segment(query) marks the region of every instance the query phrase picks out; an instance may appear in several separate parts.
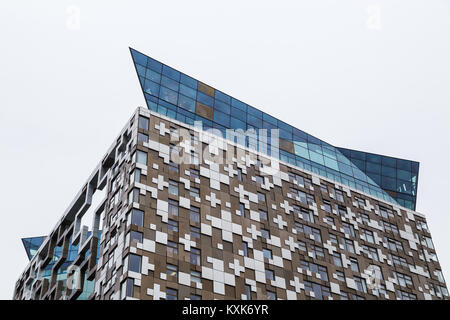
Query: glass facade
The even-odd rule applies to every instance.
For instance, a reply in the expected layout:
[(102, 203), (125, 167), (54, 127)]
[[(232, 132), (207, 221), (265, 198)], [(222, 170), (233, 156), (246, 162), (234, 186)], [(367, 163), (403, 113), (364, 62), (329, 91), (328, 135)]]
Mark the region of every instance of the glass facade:
[[(67, 269), (74, 261), (78, 255), (78, 245), (73, 245), (70, 238), (70, 244), (68, 249), (68, 253), (67, 257), (65, 261), (59, 268), (57, 274), (57, 280), (63, 280), (67, 279)], [(30, 262), (42, 244), (46, 237), (42, 236), (40, 237), (36, 237), (22, 238), (23, 243), (28, 257)], [(52, 272), (53, 267), (55, 263), (59, 260), (62, 254), (62, 246), (56, 246), (53, 253), (53, 257), (47, 265), (41, 274), (42, 278), (50, 279)], [(83, 291), (77, 300), (86, 300), (94, 290), (94, 281), (88, 281), (86, 278), (87, 274), (84, 274), (85, 279)], [(99, 257), (100, 247), (100, 241), (101, 231), (99, 231), (99, 238), (97, 250), (97, 261)], [(85, 255), (87, 256), (90, 254), (90, 250), (88, 250)], [(91, 234), (91, 232), (88, 232), (88, 238)]]
[[(260, 144), (255, 145), (247, 136), (245, 147), (255, 146), (258, 151), (264, 152), (271, 156), (277, 156), (281, 160), (384, 200), (410, 208), (415, 210), (415, 197), (417, 185), (417, 174), (413, 187), (411, 182), (404, 185), (405, 191), (409, 188), (414, 191), (410, 194), (403, 192), (393, 191), (403, 187), (402, 182), (413, 181), (406, 179), (406, 172), (404, 179), (392, 181), (392, 167), (381, 165), (382, 170), (386, 171), (385, 175), (380, 174), (380, 179), (360, 163), (356, 164), (346, 155), (348, 150), (335, 147), (228, 95), (172, 68), (135, 50), (130, 48), (131, 53), (148, 108), (170, 118), (189, 124), (194, 126), (194, 121), (201, 121), (203, 129), (215, 128), (226, 138), (226, 129), (240, 129), (244, 130), (253, 129), (279, 129), (280, 148), (279, 155), (270, 155), (270, 130), (268, 132), (268, 140), (262, 148)], [(397, 159), (402, 167), (404, 164), (401, 159)], [(394, 168), (396, 178), (399, 173)], [(393, 158), (378, 156), (382, 158), (394, 159)], [(411, 165), (410, 173), (414, 172)]]

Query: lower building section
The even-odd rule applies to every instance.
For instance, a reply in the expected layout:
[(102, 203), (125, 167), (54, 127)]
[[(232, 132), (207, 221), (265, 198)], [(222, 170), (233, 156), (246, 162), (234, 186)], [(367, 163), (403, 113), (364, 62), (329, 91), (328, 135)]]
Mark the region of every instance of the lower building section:
[[(216, 132), (211, 133), (140, 108), (136, 112), (52, 232), (44, 241), (17, 283), (14, 294), (15, 299), (328, 299), (448, 299), (448, 293), (425, 219), (422, 214), (373, 197), (291, 165), (218, 137)], [(65, 276), (59, 277), (63, 269)]]

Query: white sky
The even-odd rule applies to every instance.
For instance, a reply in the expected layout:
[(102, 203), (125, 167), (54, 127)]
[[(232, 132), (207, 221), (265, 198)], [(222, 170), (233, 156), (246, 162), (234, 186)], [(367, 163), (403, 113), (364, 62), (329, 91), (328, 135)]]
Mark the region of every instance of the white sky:
[[(334, 145), (419, 161), (420, 167), (417, 210), (426, 215), (446, 280), (450, 278), (449, 224), (448, 195), (450, 179), (448, 170), (450, 126), (450, 0), (376, 0), (242, 1), (160, 1), (159, 5), (145, 1), (25, 1), (2, 0), (0, 4), (0, 151), (0, 210), (2, 217), (0, 240), (3, 260), (0, 266), (0, 299), (12, 298), (14, 283), (28, 262), (20, 238), (48, 234), (137, 106), (145, 104), (128, 50), (130, 46), (186, 73)], [(80, 24), (73, 19), (71, 5), (80, 11)]]

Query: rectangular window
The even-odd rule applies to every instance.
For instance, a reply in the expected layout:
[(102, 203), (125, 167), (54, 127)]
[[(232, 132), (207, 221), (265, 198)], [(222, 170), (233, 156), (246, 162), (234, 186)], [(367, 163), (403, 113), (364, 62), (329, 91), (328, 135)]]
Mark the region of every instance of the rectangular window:
[(363, 223), (367, 225), (370, 223), (370, 219), (368, 215), (364, 213), (359, 213), (359, 216)]
[(261, 236), (266, 239), (269, 239), (270, 238), (270, 234), (269, 230), (265, 229), (261, 229)]
[(201, 300), (201, 296), (200, 295), (192, 294), (190, 296), (190, 300)]
[(241, 217), (245, 217), (245, 207), (243, 203), (240, 203), (239, 206), (240, 209), (240, 213)]
[(327, 268), (325, 267), (312, 262), (301, 260), (300, 263), (302, 269), (307, 270), (314, 274), (320, 274), (320, 279), (328, 282), (328, 277)]
[(169, 180), (169, 189), (168, 187), (169, 194), (173, 195), (178, 196), (179, 187), (178, 186), (178, 182), (177, 182), (173, 180)]
[(362, 292), (367, 293), (367, 288), (365, 279), (358, 277), (354, 277), (355, 285), (356, 283), (357, 290)]
[(394, 271), (393, 274), (394, 275), (394, 279), (396, 279), (399, 285), (403, 287), (413, 286), (412, 278), (408, 275)]
[(242, 176), (242, 169), (238, 168), (237, 169), (237, 176), (239, 181), (243, 181)]
[(384, 236), (385, 243), (387, 243), (389, 249), (396, 252), (400, 252), (403, 251), (403, 247), (401, 242), (394, 239), (389, 238), (385, 237)]
[(192, 248), (191, 246), (190, 255), (190, 263), (194, 265), (200, 265), (201, 261), (200, 250), (195, 248)]
[(311, 245), (312, 253), (314, 258), (316, 259), (318, 257), (322, 257), (323, 259), (324, 255), (324, 251), (323, 248), (315, 245)]
[(140, 150), (137, 150), (136, 155), (136, 159), (137, 163), (145, 165), (147, 165), (147, 153)]
[(200, 228), (194, 227), (195, 226), (190, 226), (190, 234), (191, 238), (196, 239), (196, 238), (199, 239), (200, 237)]
[(264, 194), (259, 192), (258, 193), (258, 201), (260, 202), (264, 202), (264, 203), (266, 202), (266, 198)]
[(351, 258), (349, 259), (351, 263), (351, 270), (355, 272), (359, 272), (359, 266), (357, 260), (355, 258)]
[(141, 232), (133, 231), (133, 229), (130, 233), (130, 240), (131, 244), (133, 242), (142, 243), (143, 241), (143, 234)]
[(168, 204), (168, 213), (175, 216), (178, 216), (178, 201), (176, 201), (169, 199)]
[(247, 300), (251, 300), (251, 286), (246, 284), (245, 286), (245, 290), (246, 298)]
[(191, 282), (200, 283), (201, 283), (201, 276), (200, 272), (198, 272), (193, 270), (192, 269), (190, 274), (191, 276)]
[(344, 199), (342, 191), (338, 190), (335, 190), (336, 200), (340, 202), (344, 202)]
[(371, 243), (375, 243), (374, 238), (373, 232), (369, 230), (363, 229), (361, 229), (362, 237), (363, 235), (364, 240)]
[(332, 209), (331, 204), (329, 201), (325, 200), (323, 200), (323, 202), (324, 210), (329, 213), (332, 213)]
[(242, 243), (243, 253), (244, 257), (248, 257), (248, 246), (247, 242), (243, 241)]
[(263, 248), (263, 257), (266, 259), (272, 259), (272, 251), (269, 249), (267, 249)]
[(378, 254), (377, 250), (375, 248), (364, 245), (362, 245), (363, 251), (368, 257), (376, 261), (379, 261)]
[(167, 288), (166, 291), (166, 300), (177, 300), (178, 298), (178, 293), (176, 289)]
[(297, 242), (299, 250), (305, 252), (307, 251), (306, 243), (302, 241), (299, 241)]
[(307, 194), (307, 204), (310, 205), (314, 205), (315, 203), (314, 196), (310, 194)]
[(343, 229), (345, 234), (347, 234), (353, 237), (355, 237), (355, 233), (354, 228), (352, 225), (345, 222), (342, 222)]
[(327, 186), (321, 184), (320, 187), (322, 193), (327, 194), (328, 194), (328, 190)]
[(276, 300), (277, 298), (276, 293), (268, 290), (266, 290), (266, 295), (268, 300)]
[(132, 209), (131, 218), (132, 216), (131, 223), (131, 224), (135, 225), (140, 226), (142, 227), (143, 225), (144, 211), (137, 209), (133, 208), (135, 209)]
[(334, 245), (338, 245), (339, 241), (338, 243), (338, 237), (335, 235), (330, 233), (330, 235), (329, 233), (330, 240)]
[(311, 236), (313, 237), (315, 241), (321, 242), (321, 233), (319, 229), (311, 227), (307, 225), (296, 222), (295, 224), (296, 226), (296, 230), (305, 234), (308, 235), (308, 238), (311, 238)]
[(139, 116), (138, 124), (138, 128), (141, 129), (148, 131), (149, 129), (149, 119), (145, 117), (141, 116)]
[(142, 142), (145, 143), (143, 142), (147, 143), (148, 141), (148, 135), (144, 134), (139, 132), (138, 135), (138, 142)]
[(167, 276), (173, 277), (177, 277), (178, 275), (178, 267), (174, 265), (168, 264), (167, 264), (166, 268), (166, 272)]
[(178, 221), (172, 220), (173, 219), (168, 219), (168, 230), (175, 232), (178, 232)]
[(334, 253), (333, 254), (333, 261), (335, 265), (339, 267), (343, 267), (341, 256), (341, 254), (337, 252), (336, 252)]
[(272, 270), (266, 269), (265, 268), (265, 272), (266, 280), (273, 280), (275, 279), (274, 272)]
[(195, 198), (196, 197), (200, 198), (200, 193), (199, 189), (191, 186), (190, 189), (190, 196)]
[(198, 179), (200, 178), (199, 174), (199, 170), (195, 169), (190, 169), (190, 177), (195, 179), (198, 178)]
[(140, 273), (141, 271), (141, 256), (133, 254), (130, 254), (129, 257), (129, 271)]
[(200, 223), (200, 209), (196, 207), (191, 206), (189, 213), (190, 221), (196, 223)]
[(314, 292), (314, 296), (316, 299), (323, 300), (326, 298), (331, 296), (329, 288), (325, 286), (315, 283), (308, 281), (304, 281), (305, 288), (304, 288), (306, 292)]
[(172, 172), (176, 172), (178, 173), (179, 171), (178, 164), (175, 163), (171, 161), (169, 161), (169, 170), (174, 171)]
[(170, 241), (168, 241), (167, 244), (167, 250), (168, 256), (171, 256), (178, 255), (178, 244), (174, 242)]
[(343, 238), (342, 240), (344, 247), (344, 249), (351, 253), (355, 253), (354, 244), (352, 240)]
[(260, 209), (259, 212), (259, 218), (262, 220), (266, 220), (268, 219), (267, 212), (263, 210)]
[(340, 281), (344, 282), (346, 281), (345, 279), (345, 275), (344, 273), (340, 271), (336, 271), (337, 279)]
[(258, 175), (256, 175), (256, 183), (260, 185), (263, 185), (264, 184), (264, 180), (263, 177), (262, 177)]

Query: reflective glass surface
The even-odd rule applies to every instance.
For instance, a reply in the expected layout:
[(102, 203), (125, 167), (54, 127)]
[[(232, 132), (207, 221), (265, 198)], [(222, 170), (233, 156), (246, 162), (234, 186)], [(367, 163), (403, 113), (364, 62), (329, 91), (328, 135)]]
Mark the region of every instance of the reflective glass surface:
[[(278, 119), (201, 82), (135, 50), (130, 48), (131, 53), (140, 83), (149, 109), (168, 117), (194, 126), (194, 121), (201, 121), (203, 129), (216, 128), (226, 138), (225, 129), (279, 129), (280, 143), (280, 150), (278, 155), (270, 155), (270, 136), (267, 142), (267, 150), (259, 149), (262, 145), (258, 145), (254, 148), (271, 156), (276, 156), (281, 160), (392, 203), (397, 203), (410, 209), (415, 209), (415, 197), (417, 186), (417, 173), (414, 184), (412, 176), (415, 170), (404, 170), (399, 173), (398, 169), (405, 167), (410, 161), (381, 156), (381, 164), (370, 160), (369, 165), (359, 163), (357, 158), (347, 156), (348, 153), (306, 133)], [(248, 147), (252, 145), (250, 139), (246, 139), (244, 146)], [(392, 192), (403, 188), (405, 192)], [(404, 178), (398, 180), (399, 175)], [(405, 190), (412, 190), (408, 194)]]

